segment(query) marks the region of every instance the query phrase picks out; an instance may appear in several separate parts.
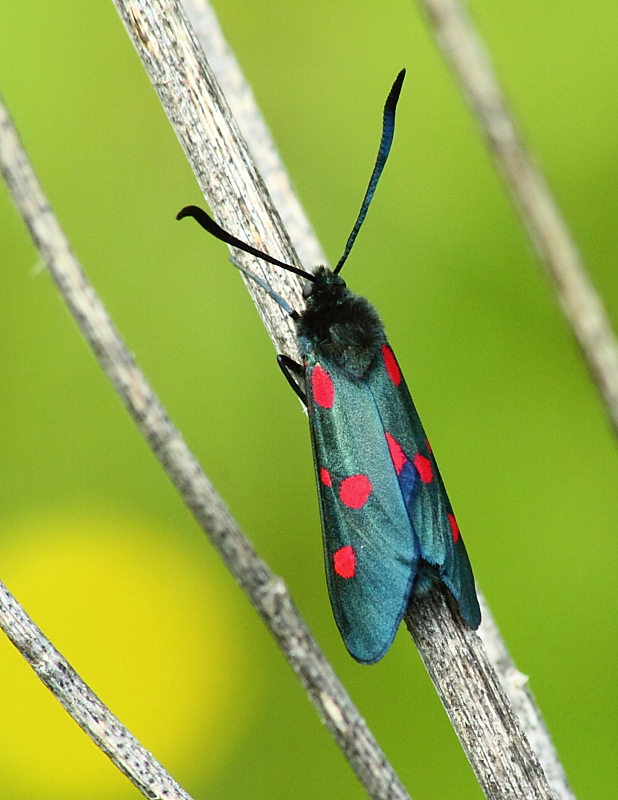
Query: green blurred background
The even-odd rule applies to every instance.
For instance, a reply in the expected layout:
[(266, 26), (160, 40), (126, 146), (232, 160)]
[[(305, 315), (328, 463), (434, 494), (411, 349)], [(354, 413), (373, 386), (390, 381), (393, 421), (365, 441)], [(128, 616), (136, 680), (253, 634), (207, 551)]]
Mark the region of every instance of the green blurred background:
[[(392, 157), (346, 272), (351, 288), (370, 297), (380, 311), (435, 449), (479, 580), (517, 664), (530, 680), (576, 793), (590, 800), (610, 797), (618, 779), (617, 575), (618, 457), (606, 419), (583, 363), (466, 109), (413, 3), (219, 1), (215, 9), (262, 106), (305, 207), (332, 262), (337, 259), (357, 210), (375, 156), (383, 99), (398, 69), (408, 67)], [(98, 694), (196, 798), (332, 798), (365, 796), (271, 640), (167, 481), (79, 337), (4, 190), (0, 194), (0, 369), (1, 435), (0, 577)], [(411, 642), (403, 633), (380, 665), (362, 668), (348, 657), (336, 631), (327, 599), (306, 418), (277, 370), (272, 349), (224, 246), (173, 217), (184, 204), (201, 201), (196, 184), (111, 2), (0, 0), (0, 87), (61, 224), (127, 343), (212, 480), (261, 554), (287, 582), (299, 607), (415, 800), (482, 797)], [(570, 224), (614, 322), (618, 324), (618, 7), (614, 2), (477, 0), (471, 5), (528, 137)], [(0, 640), (0, 796), (5, 800), (122, 800), (139, 796), (62, 711), (6, 640)]]

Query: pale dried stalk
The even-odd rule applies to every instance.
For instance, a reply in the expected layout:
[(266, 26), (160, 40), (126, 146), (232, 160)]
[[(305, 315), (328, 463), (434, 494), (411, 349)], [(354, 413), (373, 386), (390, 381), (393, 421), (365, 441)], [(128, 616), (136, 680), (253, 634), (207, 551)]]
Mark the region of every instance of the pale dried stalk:
[(593, 379), (596, 384), (614, 432), (618, 437), (618, 343), (602, 302), (588, 275), (577, 247), (540, 170), (525, 145), (496, 78), (488, 53), (463, 3), (458, 0), (417, 0), (425, 14), (439, 46), (479, 124), (490, 151), (512, 197), (553, 287), (563, 312), (572, 329)]
[(92, 740), (146, 798), (168, 800), (192, 800), (155, 759), (106, 707), (32, 621), (4, 585), (0, 583), (0, 626), (10, 640), (25, 658), (42, 682), (55, 696), (70, 715)]
[(455, 602), (447, 590), (443, 588), (442, 593), (434, 592), (415, 600), (409, 607), (405, 620), (438, 693), (486, 797), (495, 800), (529, 798), (554, 798), (546, 777), (488, 657), (480, 637), (461, 622)]
[[(371, 798), (378, 800), (409, 800), (409, 797), (365, 723), (297, 611), (285, 585), (255, 553), (174, 426), (120, 338), (96, 292), (85, 277), (41, 189), (4, 106), (0, 102), (0, 166), (15, 203), (26, 224), (43, 260), (81, 331), (139, 429), (184, 500), (277, 641), (328, 729), (336, 740)], [(7, 612), (2, 623), (10, 638), (40, 677), (70, 674), (70, 680), (62, 681), (62, 694), (55, 678), (46, 682), (72, 716), (143, 792), (142, 775), (166, 774), (143, 749), (98, 700), (21, 611), (19, 617)], [(189, 798), (167, 775), (169, 787), (148, 797)], [(20, 628), (24, 619), (30, 627), (25, 637)], [(85, 705), (98, 710), (89, 718)], [(15, 611), (17, 605), (11, 597), (6, 600)], [(45, 653), (43, 670), (40, 653)]]
[(205, 0), (183, 0), (182, 5), (202, 47), (207, 60), (218, 82), (225, 99), (247, 145), (285, 228), (291, 239), (302, 263), (309, 269), (319, 264), (327, 264), (326, 257), (309, 220), (293, 189), (291, 180), (279, 154), (273, 138), (257, 104), (250, 86), (224, 35), (212, 6)]
[[(252, 207), (248, 226), (241, 237), (290, 263), (290, 256), (280, 255), (289, 249), (289, 240), (281, 234), (280, 217), (274, 212), (261, 180), (253, 183), (254, 169), (247, 167), (249, 154), (235, 124), (223, 129), (223, 121), (229, 121), (230, 114), (212, 73), (192, 34), (185, 26), (176, 1), (116, 0), (116, 4), (197, 177), (203, 192), (217, 220), (235, 234), (239, 230), (230, 224), (239, 221), (238, 209), (239, 197), (228, 193), (224, 188), (251, 185), (251, 200), (260, 194), (260, 202)], [(529, 770), (513, 779), (514, 783), (522, 780), (521, 789), (525, 797), (553, 797), (538, 761), (515, 717), (510, 722), (510, 731), (518, 731), (518, 736), (508, 743), (509, 752), (498, 760), (504, 764), (516, 753), (516, 760), (529, 765)], [(455, 660), (469, 660), (468, 650), (460, 647), (460, 638), (453, 636), (446, 651), (436, 648), (435, 656), (440, 657), (445, 651)], [(412, 608), (411, 624), (420, 626), (419, 639), (427, 644), (422, 657), (431, 660), (431, 636), (422, 636), (424, 621)], [(456, 711), (456, 706), (470, 699), (462, 685), (462, 695), (451, 694), (447, 700), (454, 705), (448, 712), (452, 720), (464, 717)], [(278, 248), (264, 247), (262, 232), (257, 240), (252, 233), (256, 228), (264, 232), (270, 229), (273, 240), (278, 240)], [(280, 351), (277, 321), (268, 316), (265, 321), (276, 347)], [(260, 313), (271, 305), (260, 291), (253, 295)], [(271, 271), (264, 266), (259, 267), (269, 274), (269, 282), (275, 286), (282, 277), (280, 271)], [(486, 666), (479, 661), (477, 679), (482, 682), (486, 679)], [(494, 708), (497, 730), (502, 724), (502, 708)], [(504, 697), (495, 674), (494, 695)], [(232, 178), (222, 182), (223, 171), (229, 168)], [(468, 736), (464, 730), (457, 730), (462, 741)], [(437, 614), (447, 615), (443, 607), (437, 607)], [(475, 767), (478, 775), (482, 775), (484, 769)], [(446, 619), (443, 628), (448, 631), (449, 625)], [(493, 713), (488, 706), (487, 719)]]
[(485, 647), (487, 656), (498, 675), (508, 698), (542, 766), (549, 785), (559, 800), (575, 800), (575, 796), (568, 782), (565, 771), (559, 759), (540, 710), (528, 683), (528, 677), (518, 670), (498, 630), (490, 610), (483, 597), (479, 595), (483, 619), (479, 634)]
[[(602, 400), (614, 432), (618, 436), (618, 343), (602, 303), (588, 275), (576, 245), (540, 170), (524, 143), (497, 79), (486, 48), (464, 4), (458, 0), (418, 0), (439, 46), (479, 124), (482, 133), (547, 273), (560, 305), (572, 329)], [(539, 755), (552, 788), (562, 800), (573, 800), (574, 796), (530, 690), (513, 663), (505, 646), (491, 634), (496, 623), (484, 609), (484, 622), (480, 632), (484, 639), (489, 653)]]
[[(254, 159), (295, 246), (306, 265), (324, 263), (317, 237), (299, 202), (294, 195), (290, 180), (280, 159), (277, 149), (242, 71), (221, 30), (215, 12), (206, 0), (183, 0), (183, 5)], [(479, 598), (483, 612), (483, 621), (479, 634), (486, 648), (489, 659), (545, 772), (551, 787), (562, 800), (572, 800), (573, 796), (549, 734), (526, 679), (517, 669), (511, 658), (484, 598), (479, 590)], [(422, 648), (426, 641), (431, 648), (431, 639), (422, 636), (419, 640)], [(431, 662), (432, 652), (425, 655)]]

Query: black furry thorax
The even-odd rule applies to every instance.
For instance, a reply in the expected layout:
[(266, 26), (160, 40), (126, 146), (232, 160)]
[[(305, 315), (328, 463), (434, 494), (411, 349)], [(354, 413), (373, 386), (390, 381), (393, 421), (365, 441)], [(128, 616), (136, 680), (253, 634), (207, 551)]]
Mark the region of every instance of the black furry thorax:
[(311, 291), (306, 301), (306, 308), (301, 314), (296, 324), (303, 357), (313, 353), (317, 359), (333, 362), (351, 379), (362, 380), (373, 363), (385, 338), (383, 326), (378, 314), (369, 301), (348, 289), (343, 279), (326, 267), (320, 266), (313, 271), (315, 282), (310, 284)]

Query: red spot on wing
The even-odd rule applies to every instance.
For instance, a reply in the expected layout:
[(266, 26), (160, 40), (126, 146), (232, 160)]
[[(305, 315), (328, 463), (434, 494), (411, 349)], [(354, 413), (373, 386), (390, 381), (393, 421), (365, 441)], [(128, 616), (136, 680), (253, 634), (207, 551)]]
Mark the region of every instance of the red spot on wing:
[(418, 472), (421, 479), (424, 483), (430, 483), (433, 479), (433, 471), (431, 463), (429, 459), (418, 452), (414, 458), (414, 465)]
[(332, 481), (331, 476), (329, 472), (326, 468), (322, 467), (320, 469), (320, 480), (322, 484), (328, 487), (332, 486)]
[(346, 545), (333, 554), (333, 563), (336, 574), (345, 579), (349, 579), (355, 576), (356, 558), (353, 548), (349, 545)]
[(312, 396), (316, 404), (324, 408), (332, 408), (334, 401), (334, 386), (331, 378), (327, 372), (318, 363), (311, 373)]
[(453, 514), (449, 513), (448, 515), (448, 519), (451, 530), (452, 538), (455, 545), (460, 540), (460, 532), (455, 518)]
[(426, 446), (429, 453), (432, 454), (433, 452), (431, 445), (428, 439), (426, 439)]
[(397, 475), (400, 474), (407, 460), (408, 460), (400, 445), (393, 436), (386, 432), (385, 435), (388, 445), (390, 453)]
[(341, 483), (339, 490), (339, 495), (342, 502), (347, 506), (354, 509), (359, 509), (367, 502), (372, 490), (372, 485), (368, 477), (362, 474), (357, 474), (345, 478)]
[(402, 374), (392, 350), (389, 345), (383, 344), (382, 349), (383, 359), (387, 373), (392, 382), (397, 386), (400, 385), (402, 378)]

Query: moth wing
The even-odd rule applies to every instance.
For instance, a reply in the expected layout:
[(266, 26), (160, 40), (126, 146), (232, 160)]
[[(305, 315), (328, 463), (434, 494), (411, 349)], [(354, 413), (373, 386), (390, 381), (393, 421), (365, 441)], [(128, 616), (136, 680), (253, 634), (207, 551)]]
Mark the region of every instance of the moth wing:
[(438, 568), (441, 579), (457, 601), (463, 619), (474, 629), (478, 628), (481, 618), (470, 562), (441, 476), (423, 427), (400, 369), (390, 346), (385, 341), (382, 346), (382, 357), (376, 361), (367, 383), (373, 397), (388, 442), (411, 523), (420, 545), (420, 555), (423, 560)]
[(370, 664), (381, 659), (392, 643), (406, 608), (416, 572), (421, 547), (414, 536), (372, 393), (365, 382), (351, 382), (331, 364), (313, 362), (307, 366), (308, 408), (321, 515), (327, 581), (334, 617), (348, 651), (358, 662)]

